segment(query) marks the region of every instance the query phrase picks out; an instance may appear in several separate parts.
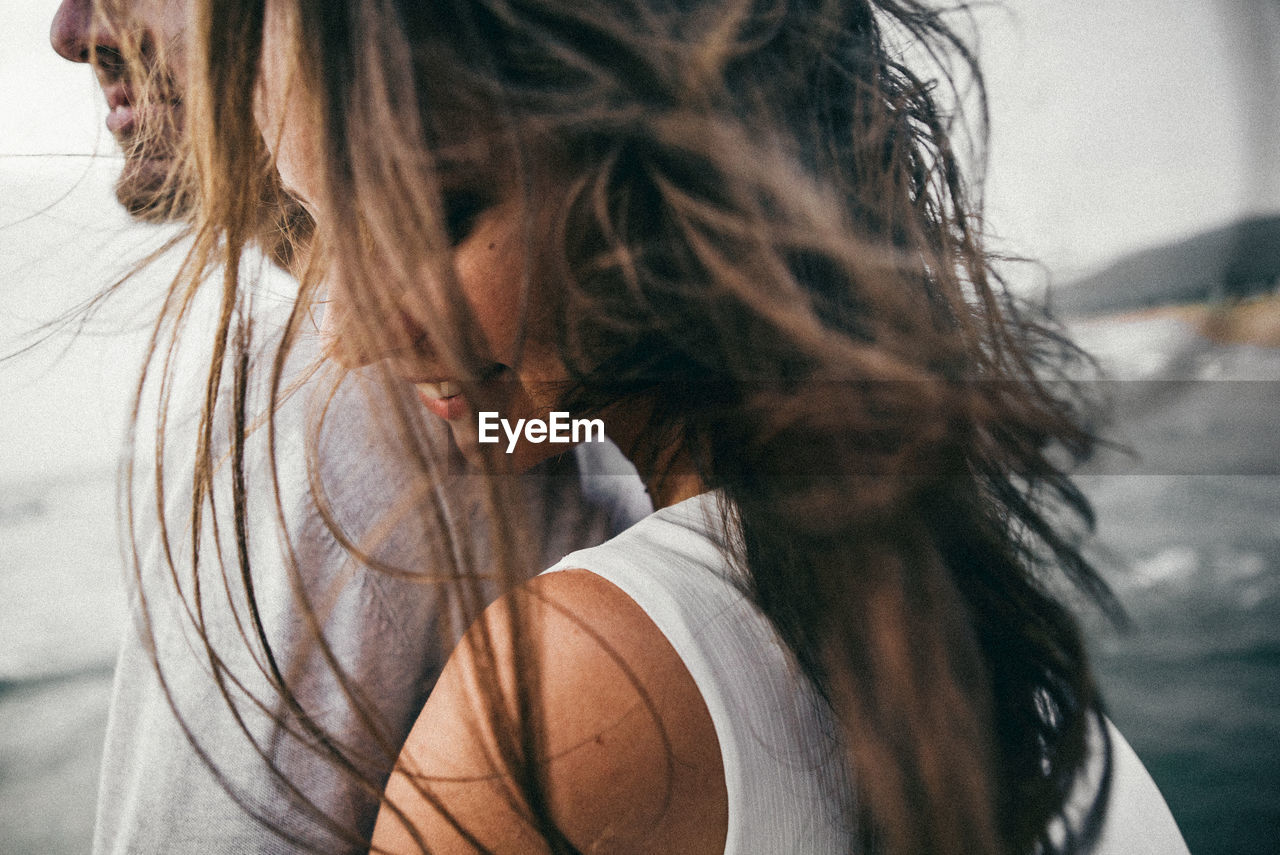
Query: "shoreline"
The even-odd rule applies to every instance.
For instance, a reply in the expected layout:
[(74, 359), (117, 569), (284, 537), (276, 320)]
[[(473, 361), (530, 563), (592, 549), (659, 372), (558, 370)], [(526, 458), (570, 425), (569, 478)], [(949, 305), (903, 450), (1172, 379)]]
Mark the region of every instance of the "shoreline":
[(1163, 305), (1069, 319), (1071, 324), (1088, 324), (1102, 322), (1172, 319), (1181, 321), (1192, 327), (1197, 334), (1216, 344), (1243, 345), (1280, 349), (1280, 293), (1271, 293), (1237, 300)]

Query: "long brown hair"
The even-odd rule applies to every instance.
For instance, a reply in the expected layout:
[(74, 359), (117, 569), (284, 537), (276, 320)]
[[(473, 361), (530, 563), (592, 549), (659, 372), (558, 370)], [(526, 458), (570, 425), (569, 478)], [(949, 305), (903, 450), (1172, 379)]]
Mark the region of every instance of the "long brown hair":
[[(324, 165), (318, 243), (268, 376), (277, 396), (287, 354), (327, 279), (344, 283), (349, 303), (342, 334), (356, 351), (408, 353), (423, 343), (387, 322), (409, 307), (434, 352), (481, 405), (483, 346), (451, 265), (451, 231), (499, 185), (520, 187), (529, 211), (549, 211), (550, 228), (529, 231), (529, 250), (556, 285), (546, 293), (530, 281), (517, 313), (550, 317), (565, 374), (557, 399), (575, 414), (605, 412), (618, 401), (642, 401), (649, 420), (632, 452), (644, 464), (682, 447), (743, 534), (735, 560), (750, 574), (753, 597), (830, 704), (843, 730), (868, 849), (886, 853), (1077, 852), (1096, 831), (1106, 787), (1084, 820), (1049, 834), (1086, 760), (1086, 734), (1101, 708), (1076, 623), (1051, 591), (1062, 576), (1106, 606), (1109, 595), (1070, 537), (1068, 517), (1090, 523), (1089, 507), (1064, 471), (1094, 445), (1062, 366), (1076, 351), (1007, 293), (984, 248), (976, 177), (966, 178), (957, 148), (969, 144), (979, 168), (986, 113), (977, 65), (944, 12), (911, 0), (435, 0), (274, 0), (292, 31), (289, 84), (303, 101)], [(280, 190), (253, 114), (266, 9), (264, 0), (206, 0), (200, 5), (189, 115), (200, 217), (191, 261), (173, 292), (169, 321), (179, 318), (193, 288), (217, 270), (222, 294), (199, 446), (193, 526), (212, 502), (216, 411), (228, 408), (234, 428), (227, 466), (240, 468), (251, 329), (240, 262), (261, 233), (263, 204)], [(538, 765), (537, 655), (522, 666), (512, 715), (492, 676), (493, 715), (513, 718), (501, 760), (554, 851), (570, 851), (551, 818)], [(497, 579), (510, 588), (534, 570), (508, 479), (489, 480)], [(458, 567), (456, 586), (432, 589), (472, 619), (483, 604), (475, 568)], [(385, 416), (401, 440), (415, 449), (421, 415), (402, 394), (388, 395)], [(357, 776), (333, 738), (293, 708), (328, 757)], [(247, 499), (238, 477), (227, 519), (241, 533)], [(412, 455), (423, 485), (439, 475), (427, 448)], [(248, 552), (237, 537), (239, 570), (249, 588)], [(494, 452), (482, 467), (500, 474), (505, 460)]]

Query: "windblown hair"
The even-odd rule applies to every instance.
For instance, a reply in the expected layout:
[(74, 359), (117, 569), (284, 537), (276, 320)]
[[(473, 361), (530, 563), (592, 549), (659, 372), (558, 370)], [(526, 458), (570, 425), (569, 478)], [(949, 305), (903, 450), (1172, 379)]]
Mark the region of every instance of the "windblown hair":
[[(1066, 823), (1063, 808), (1087, 758), (1086, 733), (1100, 722), (1100, 703), (1076, 623), (1051, 592), (1063, 576), (1108, 608), (1108, 592), (1078, 551), (1065, 521), (1091, 522), (1089, 507), (1065, 473), (1095, 442), (1061, 367), (1076, 351), (1007, 294), (984, 247), (977, 185), (961, 171), (964, 150), (980, 165), (986, 115), (979, 71), (947, 12), (908, 0), (271, 0), (292, 33), (289, 81), (324, 162), (317, 243), (271, 371), (277, 395), (287, 353), (327, 282), (342, 282), (349, 308), (341, 322), (345, 345), (362, 352), (414, 354), (425, 342), (392, 321), (404, 313), (480, 409), (487, 355), (453, 269), (451, 248), (473, 217), (511, 187), (526, 203), (531, 261), (519, 318), (551, 325), (566, 374), (556, 396), (574, 414), (605, 413), (619, 401), (641, 402), (650, 419), (633, 454), (659, 465), (671, 447), (684, 447), (742, 535), (733, 559), (748, 572), (754, 598), (831, 706), (844, 734), (866, 850), (890, 854), (1078, 852), (1096, 831), (1101, 809)], [(244, 377), (226, 378), (224, 365), (248, 366), (241, 256), (262, 237), (263, 204), (280, 190), (253, 112), (267, 4), (262, 0), (203, 0), (188, 108), (200, 215), (194, 252), (171, 298), (168, 323), (180, 315), (193, 287), (221, 270), (222, 308), (207, 391), (193, 521), (212, 498), (213, 426), (228, 386), (235, 414), (243, 412)], [(536, 653), (530, 653), (509, 703), (492, 676), (490, 714), (506, 718), (501, 761), (553, 852), (573, 851), (554, 823), (540, 772)], [(512, 587), (533, 570), (505, 478), (490, 479), (497, 578)], [(385, 418), (411, 444), (421, 417), (403, 395), (390, 394)], [(474, 568), (459, 568), (454, 598), (468, 619), (481, 607)], [(230, 524), (242, 527), (247, 497), (235, 490)], [(436, 474), (425, 448), (416, 457), (424, 484)], [(316, 740), (341, 764), (337, 741)], [(237, 418), (231, 458), (247, 427)], [(482, 461), (500, 474), (503, 454)]]

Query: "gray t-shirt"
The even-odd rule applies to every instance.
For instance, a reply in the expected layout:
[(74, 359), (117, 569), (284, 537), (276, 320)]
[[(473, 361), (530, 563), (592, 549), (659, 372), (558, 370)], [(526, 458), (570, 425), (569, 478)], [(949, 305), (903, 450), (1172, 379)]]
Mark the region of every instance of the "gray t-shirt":
[[(382, 420), (369, 415), (385, 405), (358, 377), (345, 381), (329, 403), (310, 464), (303, 437), (328, 387), (320, 378), (301, 380), (277, 413), (277, 457), (281, 515), (275, 512), (265, 430), (255, 432), (246, 447), (248, 509), (245, 526), (256, 614), (249, 607), (237, 560), (225, 471), (219, 470), (217, 500), (225, 512), (217, 538), (206, 523), (200, 537), (199, 570), (193, 568), (190, 526), (181, 509), (189, 502), (190, 469), (170, 479), (168, 520), (176, 575), (163, 556), (154, 520), (139, 532), (142, 601), (133, 594), (135, 616), (145, 631), (128, 633), (118, 660), (101, 776), (94, 854), (362, 852), (357, 839), (343, 839), (343, 829), (370, 832), (378, 804), (378, 788), (362, 789), (348, 772), (327, 758), (320, 736), (283, 704), (273, 682), (281, 678), (347, 761), (380, 783), (386, 776), (461, 628), (427, 577), (447, 553), (477, 568), (486, 562), (487, 534), (477, 478), (467, 475), (449, 451), (443, 423), (426, 425), (441, 476), (422, 506), (429, 513), (404, 512), (409, 470)], [(542, 540), (536, 565), (545, 566), (567, 552), (603, 541), (651, 511), (643, 486), (615, 447), (593, 443), (538, 468), (517, 487)], [(315, 477), (338, 528), (375, 559), (406, 571), (409, 577), (366, 566), (332, 535), (309, 485)], [(321, 650), (298, 602), (305, 595), (329, 645), (332, 661)], [(171, 425), (170, 435), (191, 434), (191, 423)], [(255, 636), (259, 625), (270, 643), (271, 659)]]

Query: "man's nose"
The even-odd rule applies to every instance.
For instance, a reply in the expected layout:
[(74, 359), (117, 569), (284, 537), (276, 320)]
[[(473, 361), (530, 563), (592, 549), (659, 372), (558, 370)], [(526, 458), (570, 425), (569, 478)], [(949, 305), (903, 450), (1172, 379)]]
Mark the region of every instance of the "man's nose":
[(117, 47), (105, 28), (94, 23), (94, 0), (63, 0), (56, 12), (50, 27), (50, 39), (53, 49), (65, 59), (75, 62), (88, 63), (91, 58), (95, 42), (100, 47)]

